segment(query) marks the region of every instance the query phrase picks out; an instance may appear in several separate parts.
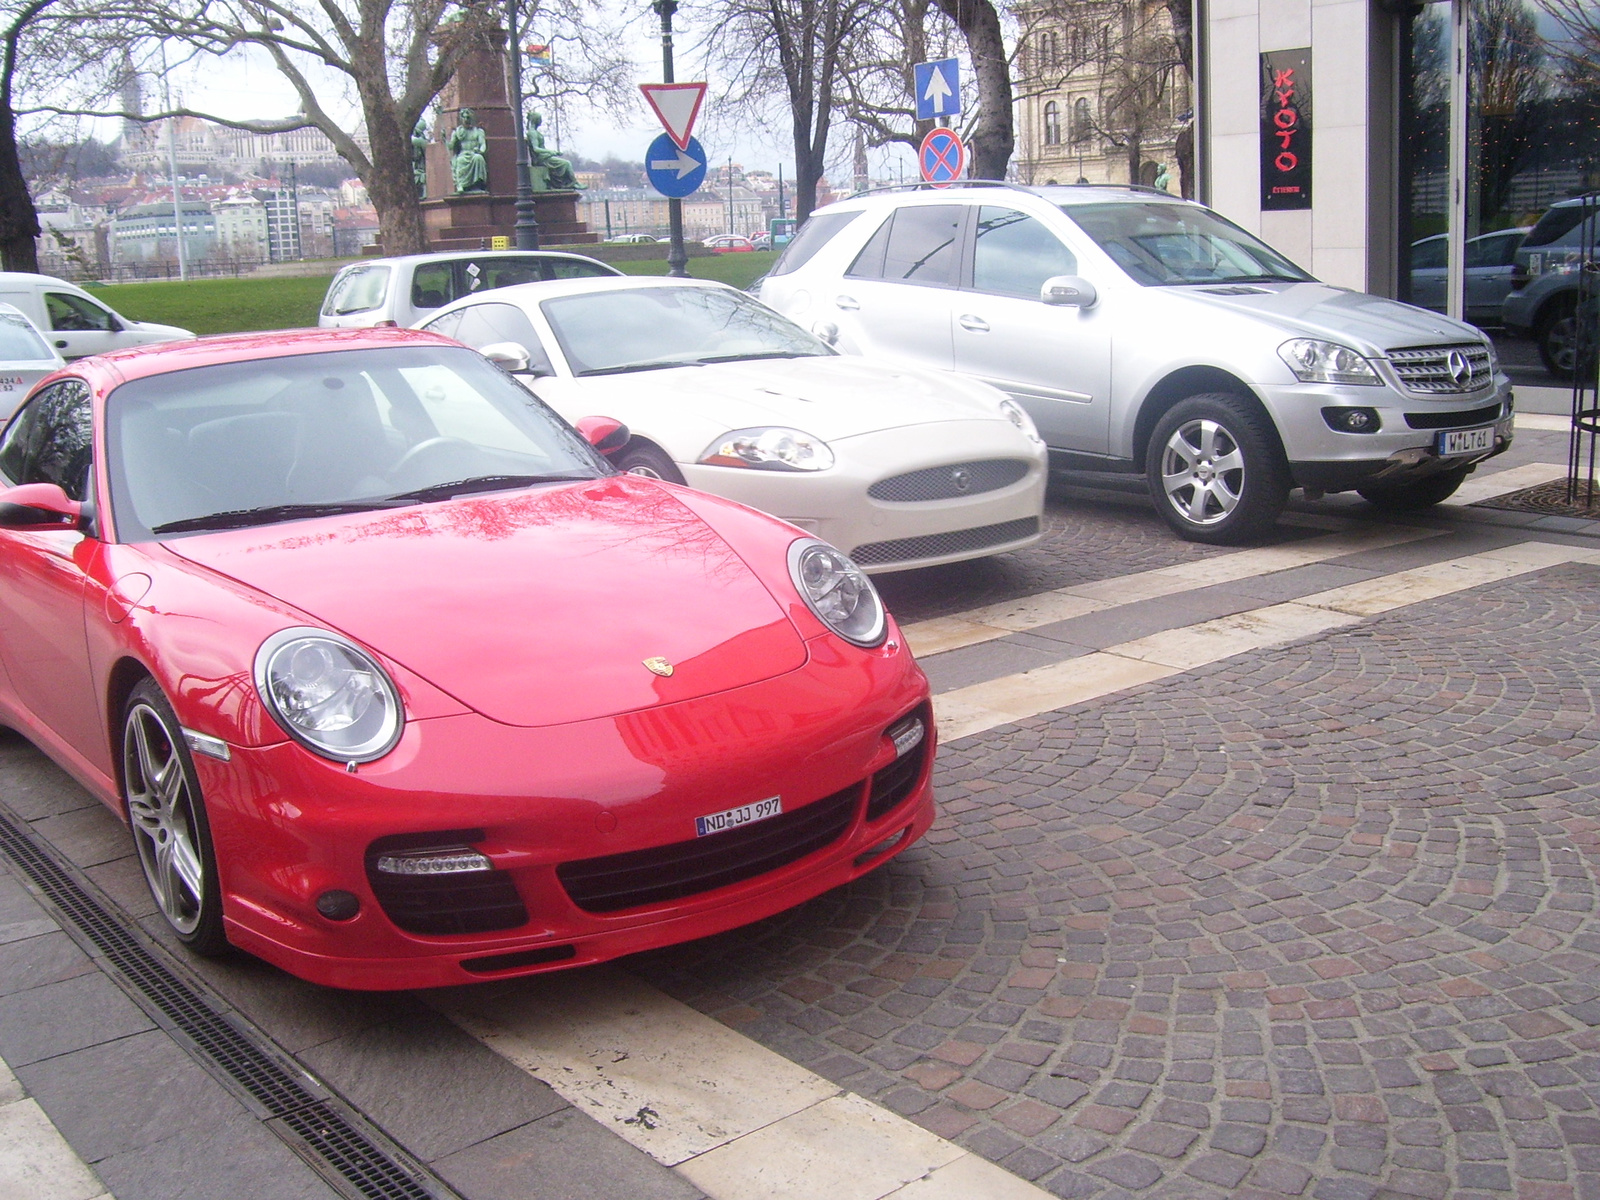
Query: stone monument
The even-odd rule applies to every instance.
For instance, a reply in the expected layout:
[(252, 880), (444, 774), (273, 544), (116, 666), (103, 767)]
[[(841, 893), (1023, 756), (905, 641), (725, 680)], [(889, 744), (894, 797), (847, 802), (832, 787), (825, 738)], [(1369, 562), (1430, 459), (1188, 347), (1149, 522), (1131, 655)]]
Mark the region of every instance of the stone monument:
[[(494, 248), (493, 238), (506, 237), (508, 247), (515, 247), (517, 156), (515, 121), (508, 101), (506, 31), (492, 30), (468, 52), (440, 96), (442, 113), (425, 151), (426, 197), (421, 204), (430, 250), (452, 251)], [(535, 212), (541, 245), (592, 243), (600, 240), (577, 216), (578, 191), (534, 191)], [(469, 156), (481, 155), (482, 178), (474, 161), (463, 174), (469, 190), (458, 187), (457, 165), (462, 147), (467, 147)]]

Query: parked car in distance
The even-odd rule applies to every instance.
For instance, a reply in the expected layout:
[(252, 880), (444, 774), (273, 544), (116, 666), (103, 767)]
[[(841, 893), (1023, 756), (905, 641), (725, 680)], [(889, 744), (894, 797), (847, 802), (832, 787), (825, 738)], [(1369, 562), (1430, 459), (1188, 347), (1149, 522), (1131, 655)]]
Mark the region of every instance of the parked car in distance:
[(595, 259), (572, 253), (540, 251), (482, 251), (437, 253), (374, 259), (351, 264), (341, 269), (331, 281), (319, 314), (318, 327), (331, 328), (372, 327), (389, 325), (408, 326), (458, 297), (505, 286), (539, 280), (621, 275), (617, 269)]
[(21, 311), (10, 304), (0, 304), (0, 419), (8, 418), (36, 382), (64, 365), (63, 358)]
[(772, 237), (769, 231), (760, 231), (749, 235), (748, 239), (755, 250), (772, 250)]
[(46, 337), (63, 358), (69, 360), (113, 350), (195, 337), (192, 332), (173, 326), (128, 320), (75, 284), (45, 275), (16, 272), (0, 272), (0, 304), (9, 304), (25, 315)]
[(687, 279), (628, 278), (534, 284), (461, 300), (424, 322), (422, 327), (455, 338), (502, 364), (569, 422), (600, 414), (624, 421), (632, 436), (611, 458), (621, 470), (690, 485), (785, 518), (846, 552), (868, 573), (904, 569), (1007, 552), (1030, 545), (1040, 538), (1047, 461), (1044, 447), (1022, 409), (985, 384), (941, 372), (902, 368), (843, 356), (746, 294), (720, 283)]
[[(1519, 227), (1484, 234), (1468, 239), (1464, 245), (1465, 320), (1477, 326), (1500, 326), (1504, 302), (1512, 287), (1515, 253), (1532, 227)], [(1445, 312), (1447, 283), (1447, 238), (1443, 233), (1415, 241), (1411, 246), (1410, 269), (1411, 303), (1434, 312)]]
[(784, 523), (712, 496), (614, 471), (596, 449), (619, 439), (616, 421), (590, 422), (583, 437), (481, 356), (431, 334), (385, 329), (243, 335), (88, 359), (43, 380), (0, 437), (1, 722), (30, 738), (127, 823), (157, 910), (180, 942), (201, 955), (235, 946), (321, 985), (375, 990), (459, 984), (576, 966), (713, 934), (779, 912), (860, 877), (909, 847), (931, 826), (934, 737), (928, 683), (869, 580), (838, 551)]
[[(1582, 272), (1600, 270), (1600, 258), (1585, 258), (1585, 246), (1592, 256), (1600, 233), (1600, 194), (1559, 201), (1543, 214), (1516, 252), (1510, 290), (1503, 307), (1503, 321), (1509, 333), (1534, 338), (1546, 370), (1558, 379), (1571, 380), (1581, 362), (1595, 362), (1594, 322), (1580, 320), (1579, 307), (1582, 290)], [(1594, 294), (1598, 286), (1591, 281), (1589, 295)]]
[(614, 235), (603, 240), (608, 244), (656, 244), (663, 240), (651, 235), (643, 233)]
[(899, 189), (851, 198), (814, 212), (763, 280), (761, 299), (853, 354), (969, 374), (1001, 388), (1030, 412), (1058, 468), (1145, 475), (1159, 513), (1182, 538), (1225, 545), (1258, 538), (1273, 524), (1293, 486), (1313, 495), (1354, 489), (1375, 505), (1395, 509), (1426, 507), (1449, 496), (1478, 463), (1507, 449), (1513, 437), (1510, 380), (1499, 370), (1493, 347), (1476, 328), (1415, 307), (1323, 284), (1258, 239), (1201, 205), (1140, 187), (967, 185), (939, 191)]
[(729, 234), (722, 234), (713, 236), (703, 239), (703, 244), (717, 254), (729, 253), (752, 252), (755, 248), (749, 239), (739, 235)]

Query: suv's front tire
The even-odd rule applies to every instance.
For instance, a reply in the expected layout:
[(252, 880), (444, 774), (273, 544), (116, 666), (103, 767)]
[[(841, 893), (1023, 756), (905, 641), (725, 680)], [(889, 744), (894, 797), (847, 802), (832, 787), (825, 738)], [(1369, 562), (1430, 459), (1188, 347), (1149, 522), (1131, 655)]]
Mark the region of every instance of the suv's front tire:
[(1215, 544), (1239, 544), (1264, 534), (1274, 523), (1287, 498), (1291, 480), (1270, 421), (1245, 400), (1229, 393), (1209, 393), (1192, 396), (1174, 405), (1155, 426), (1146, 454), (1146, 473), (1155, 506), (1172, 529), (1186, 540)]

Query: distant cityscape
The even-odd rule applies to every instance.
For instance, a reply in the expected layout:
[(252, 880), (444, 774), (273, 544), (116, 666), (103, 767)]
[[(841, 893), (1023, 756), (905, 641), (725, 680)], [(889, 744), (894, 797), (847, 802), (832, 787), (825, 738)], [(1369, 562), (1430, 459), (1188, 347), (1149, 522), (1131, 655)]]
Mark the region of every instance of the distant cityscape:
[[(70, 279), (122, 280), (178, 276), (180, 235), (184, 267), (190, 275), (231, 275), (298, 260), (350, 258), (373, 252), (379, 233), (377, 216), (362, 185), (320, 130), (262, 134), (226, 128), (194, 118), (177, 118), (170, 122), (125, 122), (119, 137), (108, 145), (30, 147), (25, 159), (43, 232), (39, 242), (40, 269)], [(730, 161), (712, 168), (705, 186), (684, 201), (685, 234), (694, 241), (720, 233), (752, 234), (767, 229), (772, 218), (793, 214), (792, 181)], [(642, 165), (613, 159), (600, 164), (575, 156), (575, 175), (585, 188), (578, 215), (600, 239), (667, 234), (667, 200), (646, 186)], [(824, 180), (818, 203), (835, 198)], [(366, 149), (365, 132), (357, 130), (356, 141)]]

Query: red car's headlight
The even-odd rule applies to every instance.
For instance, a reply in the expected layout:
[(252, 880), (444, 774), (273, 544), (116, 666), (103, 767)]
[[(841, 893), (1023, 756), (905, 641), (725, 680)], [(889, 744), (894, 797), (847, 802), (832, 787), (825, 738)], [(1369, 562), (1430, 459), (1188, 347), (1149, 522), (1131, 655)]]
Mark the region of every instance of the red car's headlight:
[(871, 648), (883, 643), (887, 631), (887, 613), (870, 580), (850, 558), (826, 543), (813, 540), (798, 540), (790, 546), (788, 558), (791, 576), (797, 589), (812, 611), (829, 629), (854, 645)]
[(286, 733), (316, 754), (339, 762), (356, 763), (376, 760), (394, 747), (403, 727), (403, 714), (398, 692), (385, 670), (366, 652), (340, 636), (315, 628), (290, 628), (268, 637), (256, 654), (254, 676), (263, 704)]

